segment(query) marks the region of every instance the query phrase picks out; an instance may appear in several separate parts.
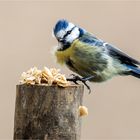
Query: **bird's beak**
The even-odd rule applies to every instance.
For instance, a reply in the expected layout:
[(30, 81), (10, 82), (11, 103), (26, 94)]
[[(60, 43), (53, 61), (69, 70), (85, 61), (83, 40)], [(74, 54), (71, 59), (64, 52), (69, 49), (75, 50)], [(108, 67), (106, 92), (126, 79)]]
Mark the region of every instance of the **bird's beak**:
[(56, 40), (58, 40), (58, 42), (63, 42), (63, 40), (64, 39), (60, 38)]

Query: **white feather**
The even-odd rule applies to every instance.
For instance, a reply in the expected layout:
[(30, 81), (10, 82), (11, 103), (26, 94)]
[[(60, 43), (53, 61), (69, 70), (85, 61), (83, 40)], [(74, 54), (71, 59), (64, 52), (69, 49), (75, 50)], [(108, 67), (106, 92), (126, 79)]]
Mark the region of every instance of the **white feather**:
[(79, 37), (80, 32), (79, 31), (78, 27), (75, 27), (71, 33), (72, 34), (70, 34), (66, 37), (66, 41), (71, 43), (78, 37)]
[(63, 38), (66, 33), (66, 31), (65, 30), (61, 30), (55, 35), (59, 38)]
[(52, 37), (55, 38), (54, 31), (52, 29)]
[(66, 32), (72, 29), (75, 25), (73, 23), (69, 23), (66, 29)]

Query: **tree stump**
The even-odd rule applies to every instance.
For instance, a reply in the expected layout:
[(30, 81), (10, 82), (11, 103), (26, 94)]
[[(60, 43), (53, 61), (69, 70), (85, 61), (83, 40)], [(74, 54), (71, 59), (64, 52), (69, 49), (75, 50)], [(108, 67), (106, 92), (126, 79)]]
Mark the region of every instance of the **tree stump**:
[(56, 86), (36, 85), (29, 85), (23, 84), (25, 85), (17, 85), (16, 90), (17, 90), (16, 97), (15, 115), (14, 126), (14, 140), (19, 139), (27, 139), (48, 140), (80, 140), (81, 124), (81, 119), (79, 115), (79, 106), (82, 105), (83, 91), (84, 90), (83, 85), (74, 85), (64, 88)]

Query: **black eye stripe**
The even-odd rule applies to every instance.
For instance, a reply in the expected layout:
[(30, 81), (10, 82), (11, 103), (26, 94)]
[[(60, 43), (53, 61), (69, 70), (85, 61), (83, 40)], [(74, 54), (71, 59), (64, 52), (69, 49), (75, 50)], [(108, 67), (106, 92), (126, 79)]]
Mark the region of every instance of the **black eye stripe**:
[(71, 30), (67, 31), (67, 32), (63, 37), (63, 39), (67, 37), (72, 31), (76, 26), (74, 26)]

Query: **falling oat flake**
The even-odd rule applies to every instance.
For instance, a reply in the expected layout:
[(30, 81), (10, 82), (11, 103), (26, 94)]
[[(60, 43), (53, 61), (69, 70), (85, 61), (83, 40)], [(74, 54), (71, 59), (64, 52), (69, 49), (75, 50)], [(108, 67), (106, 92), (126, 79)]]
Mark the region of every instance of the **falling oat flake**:
[(79, 106), (79, 115), (82, 116), (87, 116), (88, 114), (88, 108), (84, 106)]

